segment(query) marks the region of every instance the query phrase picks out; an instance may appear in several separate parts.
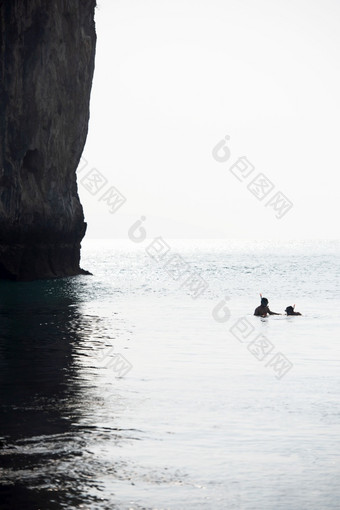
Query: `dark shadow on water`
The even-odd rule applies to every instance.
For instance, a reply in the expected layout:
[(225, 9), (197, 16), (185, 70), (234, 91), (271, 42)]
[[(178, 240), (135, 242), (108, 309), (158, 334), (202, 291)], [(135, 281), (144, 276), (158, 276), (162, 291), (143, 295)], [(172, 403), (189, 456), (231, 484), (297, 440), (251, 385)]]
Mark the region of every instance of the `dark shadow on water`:
[(87, 446), (78, 423), (88, 410), (86, 398), (92, 383), (89, 378), (84, 377), (81, 364), (82, 351), (86, 342), (90, 319), (81, 313), (81, 295), (82, 277), (58, 280), (23, 283), (0, 282), (0, 502), (1, 509), (49, 509), (70, 508), (89, 501), (83, 491), (82, 474), (71, 470), (63, 470), (62, 466), (72, 465), (73, 459), (79, 460)]

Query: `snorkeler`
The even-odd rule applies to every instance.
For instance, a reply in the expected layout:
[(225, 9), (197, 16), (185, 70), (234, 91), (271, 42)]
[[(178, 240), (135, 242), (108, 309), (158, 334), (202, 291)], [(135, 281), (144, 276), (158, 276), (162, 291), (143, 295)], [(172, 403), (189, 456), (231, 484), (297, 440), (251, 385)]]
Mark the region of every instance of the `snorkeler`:
[(288, 317), (289, 316), (301, 316), (302, 314), (298, 312), (296, 312), (294, 311), (295, 305), (293, 306), (288, 306), (285, 310), (285, 311)]
[(270, 315), (281, 315), (280, 313), (276, 313), (271, 311), (268, 306), (268, 299), (261, 296), (261, 305), (256, 308), (254, 312), (255, 317), (256, 316), (265, 317), (269, 314)]

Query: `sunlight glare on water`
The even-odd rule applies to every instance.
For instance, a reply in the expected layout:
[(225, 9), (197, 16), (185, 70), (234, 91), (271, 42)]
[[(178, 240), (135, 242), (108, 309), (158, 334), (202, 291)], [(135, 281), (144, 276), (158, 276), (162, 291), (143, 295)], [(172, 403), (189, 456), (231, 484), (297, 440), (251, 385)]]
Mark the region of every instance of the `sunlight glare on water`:
[[(171, 250), (161, 261), (154, 261), (145, 251), (147, 242), (140, 246), (128, 241), (84, 241), (81, 264), (95, 275), (19, 284), (1, 282), (0, 318), (1, 469), (0, 498), (4, 509), (16, 508), (161, 509), (220, 509), (264, 510), (337, 509), (339, 500), (340, 385), (339, 310), (340, 300), (339, 243), (291, 243), (167, 240)], [(175, 253), (181, 256), (190, 273), (200, 274), (208, 286), (195, 300), (183, 277), (176, 279), (165, 265)], [(302, 317), (272, 316), (263, 320), (252, 315), (259, 302), (259, 292), (268, 297), (270, 309), (283, 314), (286, 306), (295, 304)], [(291, 367), (281, 378), (268, 361), (281, 352)], [(216, 320), (215, 308), (222, 300), (230, 312), (225, 322)], [(254, 342), (265, 337), (267, 349), (264, 359)]]

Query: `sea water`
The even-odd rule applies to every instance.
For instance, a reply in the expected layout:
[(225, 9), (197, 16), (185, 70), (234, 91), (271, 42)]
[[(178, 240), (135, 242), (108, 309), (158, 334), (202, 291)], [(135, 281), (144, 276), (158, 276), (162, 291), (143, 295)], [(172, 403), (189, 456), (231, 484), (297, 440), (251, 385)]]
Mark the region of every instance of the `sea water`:
[[(0, 382), (1, 412), (0, 435), (0, 509), (190, 509), (299, 510), (339, 509), (340, 495), (340, 327), (340, 242), (272, 242), (149, 240), (143, 241), (84, 241), (81, 264), (94, 275), (27, 283), (0, 282)], [(295, 304), (302, 317), (272, 316), (264, 319), (252, 316), (261, 293), (268, 298), (271, 310), (282, 314), (287, 306)]]

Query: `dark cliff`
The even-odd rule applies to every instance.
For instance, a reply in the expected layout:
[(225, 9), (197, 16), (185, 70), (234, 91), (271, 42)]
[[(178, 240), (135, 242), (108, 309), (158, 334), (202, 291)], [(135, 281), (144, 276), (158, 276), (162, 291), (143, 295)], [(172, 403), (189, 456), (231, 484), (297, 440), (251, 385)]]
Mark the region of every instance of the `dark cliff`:
[(93, 76), (96, 38), (94, 22), (95, 0), (0, 0), (0, 241), (0, 277), (16, 280), (27, 280), (80, 274), (80, 244), (86, 229), (83, 212), (77, 192), (76, 171), (84, 146), (88, 130), (90, 94)]

